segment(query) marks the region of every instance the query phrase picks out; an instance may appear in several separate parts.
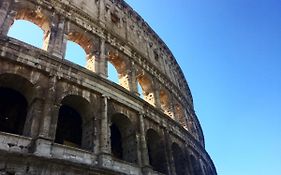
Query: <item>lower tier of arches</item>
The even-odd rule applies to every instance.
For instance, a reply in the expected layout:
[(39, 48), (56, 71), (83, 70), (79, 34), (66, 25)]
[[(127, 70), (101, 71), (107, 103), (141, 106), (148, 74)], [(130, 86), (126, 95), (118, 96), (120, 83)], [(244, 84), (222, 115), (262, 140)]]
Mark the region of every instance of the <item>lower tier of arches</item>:
[[(97, 167), (121, 174), (168, 174), (207, 175), (217, 174), (206, 152), (192, 135), (173, 120), (132, 94), (131, 94), (105, 80), (99, 78), (94, 75), (60, 62), (53, 64), (51, 58), (42, 60), (39, 65), (37, 56), (28, 61), (22, 58), (13, 56), (3, 52), (0, 62), (0, 118), (0, 151), (8, 157), (18, 153), (18, 161), (24, 161), (24, 156), (30, 156), (34, 159), (41, 158), (54, 161), (60, 160), (69, 164), (74, 163), (88, 167)], [(6, 174), (10, 173), (10, 163), (9, 157), (6, 161), (0, 161), (4, 165), (3, 170)], [(22, 173), (18, 170), (14, 173)]]

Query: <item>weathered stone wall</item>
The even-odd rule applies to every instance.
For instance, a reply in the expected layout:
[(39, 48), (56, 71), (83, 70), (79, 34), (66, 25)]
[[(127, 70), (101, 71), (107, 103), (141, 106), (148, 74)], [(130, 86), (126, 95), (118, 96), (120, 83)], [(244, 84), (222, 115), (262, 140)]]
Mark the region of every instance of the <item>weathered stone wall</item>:
[[(204, 139), (200, 125), (193, 108), (192, 98), (184, 77), (178, 65), (167, 47), (137, 13), (135, 13), (124, 1), (100, 0), (67, 1), (24, 0), (19, 1), (9, 0), (2, 0), (0, 4), (0, 92), (8, 92), (15, 100), (15, 106), (18, 98), (23, 97), (27, 103), (24, 127), (17, 133), (8, 133), (0, 129), (0, 174), (7, 174), (158, 174), (162, 173), (167, 174), (211, 175), (216, 173), (214, 165), (204, 148)], [(44, 32), (44, 46), (40, 49), (31, 46), (21, 41), (8, 37), (7, 34), (14, 21), (20, 19), (29, 21), (40, 27)], [(64, 59), (67, 40), (75, 42), (81, 46), (86, 52), (87, 65), (83, 68)], [(108, 61), (114, 65), (119, 75), (119, 85), (107, 80), (107, 67)], [(5, 121), (1, 119), (0, 123), (16, 124), (18, 114), (1, 108), (5, 102), (0, 101), (0, 112), (8, 116)], [(144, 99), (141, 99), (137, 91), (137, 81), (142, 87)]]

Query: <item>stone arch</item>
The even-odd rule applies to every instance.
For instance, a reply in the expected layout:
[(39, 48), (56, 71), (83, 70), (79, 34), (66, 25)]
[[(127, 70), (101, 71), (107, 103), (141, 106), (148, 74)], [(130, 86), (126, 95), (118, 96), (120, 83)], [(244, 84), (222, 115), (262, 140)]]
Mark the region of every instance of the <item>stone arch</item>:
[(113, 64), (111, 62), (107, 62), (107, 79), (117, 84), (119, 84), (119, 76), (117, 71)]
[(3, 73), (1, 74), (0, 75), (0, 86), (3, 87), (11, 88), (17, 91), (23, 95), (29, 104), (31, 104), (33, 100), (37, 95), (37, 94), (34, 88), (34, 84), (25, 77), (17, 74), (11, 73)]
[(10, 11), (10, 16), (12, 16), (14, 17), (10, 23), (9, 26), (9, 28), (13, 25), (14, 21), (19, 20), (24, 20), (32, 23), (39, 27), (43, 32), (44, 33), (43, 36), (42, 41), (43, 39), (43, 44), (42, 48), (43, 50), (47, 50), (50, 38), (50, 20), (49, 18), (43, 11), (40, 7), (35, 8), (26, 7), (26, 5), (18, 4), (17, 5), (14, 10), (16, 11)]
[(129, 77), (128, 72), (127, 59), (126, 61), (125, 56), (121, 56), (118, 52), (119, 51), (114, 51), (112, 50), (108, 52), (107, 60), (113, 65), (116, 70), (118, 74), (118, 79), (119, 85), (123, 87), (128, 90), (130, 90), (129, 83)]
[(81, 32), (72, 31), (67, 34), (67, 39), (76, 43), (82, 47), (86, 53), (86, 54), (90, 54), (91, 51), (93, 47), (93, 43), (90, 37), (85, 35), (86, 34), (82, 34)]
[[(18, 76), (23, 78), (30, 82), (33, 86), (37, 86), (44, 87), (47, 85), (47, 77), (39, 72), (35, 70), (25, 66), (16, 64), (12, 62), (6, 62), (4, 58), (3, 60), (0, 64), (1, 69), (0, 70), (0, 75), (3, 74), (8, 74), (14, 76)], [(30, 101), (31, 100), (36, 96), (40, 96), (38, 91), (35, 92), (37, 93), (29, 93), (33, 98), (30, 98)], [(26, 91), (28, 90), (27, 88)], [(39, 89), (41, 89), (40, 87)]]
[(138, 80), (136, 83), (136, 89), (137, 93), (136, 93), (140, 98), (144, 99), (144, 93), (142, 88)]
[(93, 122), (91, 114), (91, 110), (89, 101), (82, 97), (77, 95), (67, 95), (62, 99), (61, 104), (58, 115), (57, 127), (56, 131), (55, 142), (61, 144), (67, 145), (79, 148), (90, 150), (93, 143), (92, 142), (93, 137), (91, 133), (93, 129)]
[(174, 114), (173, 113), (171, 100), (170, 95), (167, 90), (166, 90), (162, 88), (161, 88), (159, 93), (161, 108), (164, 112), (166, 114), (172, 118), (174, 118)]
[(137, 151), (136, 130), (133, 124), (128, 117), (120, 113), (116, 113), (111, 116), (111, 127), (110, 125), (111, 135), (110, 139), (111, 141), (111, 149), (112, 155), (116, 158), (132, 163), (138, 163), (137, 152)]
[(212, 169), (208, 164), (207, 162), (204, 166), (203, 164), (204, 174), (205, 175), (213, 175), (214, 173), (213, 174)]
[(0, 130), (6, 132), (21, 135), (30, 136), (31, 127), (32, 120), (34, 116), (30, 115), (29, 116), (29, 112), (32, 108), (32, 102), (34, 98), (35, 91), (34, 86), (30, 81), (16, 74), (5, 73), (0, 75)]
[[(68, 40), (76, 44), (83, 49), (83, 50), (85, 54), (85, 58), (78, 58), (80, 59), (84, 59), (85, 61), (84, 65), (80, 65), (94, 72), (98, 72), (99, 70), (98, 66), (96, 65), (97, 59), (99, 59), (100, 53), (100, 38), (98, 37), (94, 34), (90, 32), (85, 31), (85, 30), (86, 29), (79, 25), (72, 22), (73, 21), (67, 21), (66, 19), (66, 22), (64, 30), (64, 38), (65, 44), (66, 44)], [(65, 53), (68, 51), (66, 47), (66, 49), (64, 55), (65, 57)]]
[(197, 160), (193, 154), (190, 154), (189, 156), (190, 164), (191, 168), (192, 166), (192, 174), (195, 175), (204, 175), (201, 169), (199, 160)]
[(203, 169), (204, 175), (210, 174), (212, 173), (209, 173), (205, 165), (203, 165)]
[(174, 142), (172, 145), (172, 153), (174, 162), (175, 170), (177, 175), (187, 175), (186, 162), (183, 150), (178, 144)]
[[(94, 56), (93, 53), (94, 47), (94, 43), (92, 39), (89, 35), (85, 33), (79, 32), (79, 27), (77, 30), (73, 30), (71, 29), (66, 35), (66, 39), (75, 43), (81, 47), (84, 51), (86, 55), (86, 57), (80, 59), (85, 59), (86, 63), (86, 65), (81, 65), (92, 71), (95, 71), (94, 65), (94, 61), (96, 58), (95, 54)], [(67, 48), (66, 51), (67, 53)]]
[(58, 98), (57, 96), (57, 101), (61, 102), (64, 99), (68, 96), (76, 96), (84, 99), (87, 103), (91, 103), (91, 97), (90, 99), (91, 94), (92, 93), (84, 89), (81, 89), (74, 84), (66, 82), (67, 81), (60, 81), (57, 83), (58, 89), (58, 90), (61, 94)]
[(182, 126), (187, 129), (188, 128), (187, 123), (187, 122), (184, 109), (182, 105), (180, 103), (176, 102), (175, 107), (175, 115), (181, 125)]
[(146, 132), (146, 136), (147, 146), (149, 158), (150, 165), (152, 166), (153, 170), (166, 174), (168, 173), (167, 166), (168, 166), (165, 152), (165, 148), (163, 139), (156, 131), (152, 129), (148, 129)]
[(199, 140), (199, 132), (197, 127), (196, 120), (195, 121), (194, 116), (190, 115), (192, 116), (188, 117), (188, 126), (189, 130), (194, 137), (195, 138)]
[(152, 83), (152, 79), (148, 74), (143, 72), (143, 71), (138, 70), (137, 73), (137, 80), (142, 90), (144, 100), (148, 102), (150, 104), (154, 106), (155, 106), (155, 95)]

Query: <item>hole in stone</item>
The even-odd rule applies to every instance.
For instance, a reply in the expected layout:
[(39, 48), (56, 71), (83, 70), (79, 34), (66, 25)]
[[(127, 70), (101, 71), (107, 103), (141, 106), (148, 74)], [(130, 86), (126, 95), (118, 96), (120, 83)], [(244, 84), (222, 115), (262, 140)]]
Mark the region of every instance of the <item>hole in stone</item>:
[(76, 110), (71, 107), (66, 105), (62, 105), (60, 108), (56, 134), (55, 142), (61, 144), (67, 145), (75, 147), (81, 147), (82, 129), (82, 120), (80, 115)]
[(109, 61), (108, 64), (108, 79), (113, 82), (117, 84), (119, 84), (119, 80), (118, 73), (114, 66)]
[(67, 41), (66, 51), (65, 56), (66, 59), (70, 61), (83, 67), (87, 66), (86, 65), (86, 54), (84, 50), (81, 46), (76, 43), (71, 41)]
[(136, 134), (134, 129), (132, 128), (132, 124), (129, 119), (125, 116), (121, 114), (116, 114), (111, 117), (112, 124), (110, 128), (111, 130), (111, 139), (110, 137), (111, 143), (111, 147), (112, 155), (117, 158), (132, 163), (137, 163), (136, 161), (137, 155)]
[(23, 134), (23, 130), (26, 118), (27, 110), (27, 102), (24, 96), (17, 91), (14, 90), (9, 88), (2, 88), (1, 86), (0, 91), (0, 131), (16, 134)]
[(117, 126), (117, 125), (113, 123), (110, 128), (111, 130), (111, 138), (110, 136), (111, 142), (111, 149), (113, 156), (119, 159), (122, 159), (123, 157), (123, 151), (121, 139), (122, 141), (122, 139), (120, 131)]
[(15, 175), (15, 172), (7, 172), (7, 175)]
[(116, 13), (111, 13), (111, 20), (114, 24), (118, 24), (120, 21), (120, 19)]
[(143, 91), (141, 86), (139, 82), (137, 82), (137, 89), (139, 94), (142, 99), (144, 99)]
[(27, 43), (38, 48), (42, 48), (43, 47), (44, 35), (44, 31), (39, 27), (33, 23), (25, 20), (16, 20), (9, 30), (8, 35), (9, 36), (19, 40)]
[(185, 174), (186, 170), (186, 164), (185, 157), (182, 155), (184, 155), (182, 149), (175, 143), (173, 143), (172, 146), (172, 154), (174, 159), (176, 174), (178, 175)]
[(165, 150), (164, 150), (162, 138), (160, 136), (155, 130), (151, 129), (149, 129), (146, 133), (147, 146), (148, 150), (149, 160), (150, 164), (153, 168), (155, 170), (160, 172), (164, 174), (167, 174), (167, 161), (165, 155)]

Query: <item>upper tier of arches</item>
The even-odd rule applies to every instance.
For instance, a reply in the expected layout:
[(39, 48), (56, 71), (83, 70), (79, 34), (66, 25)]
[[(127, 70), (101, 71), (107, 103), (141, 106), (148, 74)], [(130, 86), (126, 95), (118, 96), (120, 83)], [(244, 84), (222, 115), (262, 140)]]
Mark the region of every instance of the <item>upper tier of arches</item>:
[[(38, 26), (43, 32), (43, 45), (42, 49), (58, 57), (65, 58), (66, 46), (67, 41), (71, 41), (76, 43), (86, 52), (86, 58), (80, 58), (86, 60), (85, 68), (89, 69), (104, 78), (108, 78), (108, 62), (114, 66), (118, 73), (119, 85), (135, 94), (139, 95), (137, 86), (140, 85), (142, 92), (143, 99), (150, 104), (154, 106), (178, 122), (184, 127), (192, 132), (197, 139), (204, 143), (202, 130), (193, 109), (192, 100), (189, 89), (186, 89), (187, 86), (182, 84), (186, 79), (179, 75), (180, 68), (175, 62), (172, 64), (176, 67), (171, 68), (164, 63), (175, 61), (173, 57), (166, 58), (163, 52), (171, 52), (163, 47), (163, 42), (158, 38), (150, 33), (146, 33), (148, 40), (144, 40), (144, 36), (135, 36), (136, 32), (127, 30), (130, 28), (129, 22), (125, 23), (124, 20), (134, 20), (137, 16), (129, 11), (118, 5), (123, 2), (118, 3), (111, 1), (96, 1), (91, 3), (91, 8), (97, 7), (106, 14), (95, 16), (90, 13), (90, 19), (86, 18), (85, 14), (81, 14), (68, 6), (54, 2), (52, 6), (46, 2), (36, 5), (30, 0), (13, 2), (14, 1), (4, 0), (1, 4), (0, 29), (0, 34), (7, 35), (10, 28), (16, 20), (26, 20)], [(137, 23), (138, 28), (147, 31), (149, 26), (141, 26)], [(68, 13), (59, 12), (57, 7), (63, 7)], [(152, 47), (158, 47), (163, 53), (157, 51)], [(144, 48), (140, 48), (148, 43), (150, 44)], [(122, 32), (125, 32), (128, 36), (123, 36)], [(138, 22), (144, 22), (141, 18)], [(120, 13), (124, 14), (121, 19)], [(96, 25), (92, 20), (96, 20)], [(147, 49), (147, 53), (142, 53)], [(125, 39), (128, 42), (124, 43)], [(48, 9), (47, 6), (52, 7)]]

